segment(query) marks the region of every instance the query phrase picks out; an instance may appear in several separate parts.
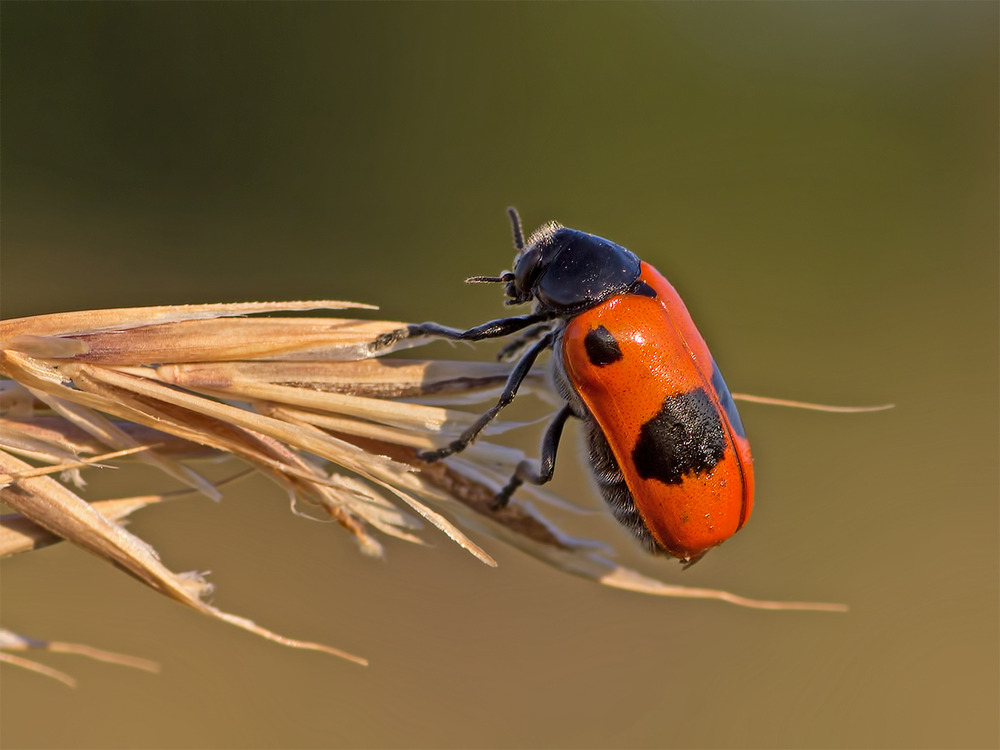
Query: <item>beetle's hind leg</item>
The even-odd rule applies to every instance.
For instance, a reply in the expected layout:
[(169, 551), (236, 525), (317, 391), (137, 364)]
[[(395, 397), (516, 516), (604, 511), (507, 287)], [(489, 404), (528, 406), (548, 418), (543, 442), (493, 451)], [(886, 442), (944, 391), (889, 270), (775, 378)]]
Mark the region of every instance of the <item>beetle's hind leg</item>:
[(550, 481), (554, 472), (557, 451), (564, 427), (569, 417), (573, 415), (572, 407), (566, 403), (551, 421), (544, 435), (541, 450), (541, 455), (537, 468), (531, 460), (525, 460), (520, 462), (508, 483), (494, 498), (493, 508), (498, 509), (506, 506), (514, 492), (525, 482), (536, 485), (541, 485)]

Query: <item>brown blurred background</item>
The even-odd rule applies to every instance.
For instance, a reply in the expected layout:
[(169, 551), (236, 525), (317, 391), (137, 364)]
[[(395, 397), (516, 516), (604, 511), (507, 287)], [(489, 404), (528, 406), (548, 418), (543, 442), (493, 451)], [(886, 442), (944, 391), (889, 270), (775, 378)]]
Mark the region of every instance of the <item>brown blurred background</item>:
[[(667, 580), (763, 597), (847, 602), (848, 615), (743, 611), (721, 603), (661, 600), (607, 590), (553, 571), (490, 538), (478, 538), (501, 564), (490, 570), (430, 531), (431, 549), (390, 542), (385, 563), (364, 559), (338, 529), (294, 518), (280, 489), (261, 478), (230, 487), (221, 505), (197, 499), (145, 511), (131, 523), (175, 570), (211, 570), (216, 604), (292, 636), (321, 640), (369, 657), (368, 669), (276, 646), (181, 609), (75, 548), (54, 548), (3, 563), (2, 624), (40, 638), (82, 641), (159, 660), (159, 677), (64, 656), (41, 657), (80, 678), (75, 691), (29, 673), (2, 667), (0, 743), (6, 748), (486, 747), (995, 747), (998, 743), (998, 13), (997, 3), (380, 4), (4, 3), (2, 11), (2, 314), (7, 317), (74, 309), (190, 302), (338, 298), (378, 303), (385, 317), (469, 325), (501, 313), (499, 290), (462, 286), (462, 278), (508, 268), (512, 253), (503, 207), (515, 203), (530, 226), (552, 219), (614, 239), (657, 265), (683, 294), (734, 391), (846, 404), (896, 402), (894, 412), (830, 416), (749, 405), (741, 408), (758, 464), (758, 503), (751, 525), (692, 569), (638, 558), (620, 536), (626, 559)], [(92, 499), (173, 487), (160, 474), (133, 470), (90, 474)], [(566, 497), (593, 499), (572, 451), (566, 450), (553, 487)], [(538, 429), (512, 439), (534, 453)]]

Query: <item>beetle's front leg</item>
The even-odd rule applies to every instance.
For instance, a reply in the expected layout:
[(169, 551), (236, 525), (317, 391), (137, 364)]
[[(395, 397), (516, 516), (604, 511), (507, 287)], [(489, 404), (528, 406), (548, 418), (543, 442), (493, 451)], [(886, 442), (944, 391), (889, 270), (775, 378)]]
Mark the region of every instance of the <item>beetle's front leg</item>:
[(376, 339), (373, 345), (373, 351), (376, 352), (404, 339), (425, 336), (438, 337), (451, 340), (475, 341), (506, 336), (551, 318), (549, 313), (533, 313), (528, 315), (498, 319), (464, 330), (448, 327), (432, 322), (411, 325), (383, 334)]

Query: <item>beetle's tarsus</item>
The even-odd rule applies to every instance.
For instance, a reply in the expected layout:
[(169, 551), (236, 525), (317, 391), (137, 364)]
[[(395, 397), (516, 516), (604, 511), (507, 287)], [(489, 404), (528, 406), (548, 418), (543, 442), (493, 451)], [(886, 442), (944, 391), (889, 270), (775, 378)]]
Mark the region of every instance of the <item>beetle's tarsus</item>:
[(403, 328), (399, 328), (380, 335), (375, 339), (372, 345), (372, 351), (376, 352), (386, 348), (402, 340), (410, 337), (412, 326), (408, 326)]
[(506, 487), (497, 493), (494, 497), (490, 507), (491, 511), (499, 511), (505, 508), (509, 503), (516, 486), (510, 486), (514, 483), (509, 483)]
[(418, 452), (417, 457), (422, 461), (429, 463), (434, 463), (450, 456), (464, 448), (464, 444), (458, 443), (453, 443), (448, 446), (438, 449)]

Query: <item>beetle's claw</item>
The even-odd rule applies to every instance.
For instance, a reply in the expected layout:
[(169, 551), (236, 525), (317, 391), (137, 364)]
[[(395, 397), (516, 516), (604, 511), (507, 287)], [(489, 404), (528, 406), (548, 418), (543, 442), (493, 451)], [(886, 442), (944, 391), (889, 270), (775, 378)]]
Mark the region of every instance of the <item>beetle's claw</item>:
[(500, 490), (494, 497), (489, 510), (495, 511), (499, 511), (505, 508), (509, 504), (511, 497), (510, 493), (504, 490)]
[(386, 348), (404, 339), (409, 337), (411, 334), (409, 327), (395, 329), (377, 336), (372, 344), (372, 351), (376, 352)]
[(422, 461), (429, 463), (437, 462), (455, 453), (455, 449), (451, 446), (447, 446), (436, 450), (422, 451), (417, 453), (417, 457)]

